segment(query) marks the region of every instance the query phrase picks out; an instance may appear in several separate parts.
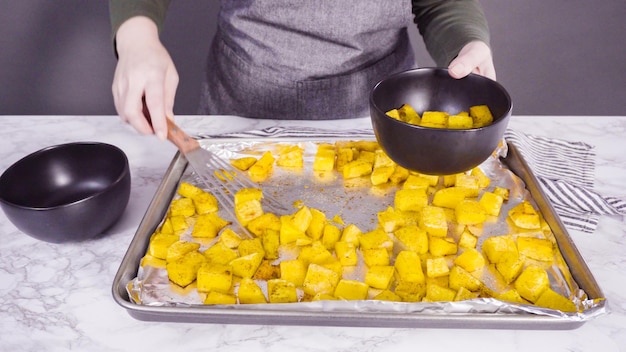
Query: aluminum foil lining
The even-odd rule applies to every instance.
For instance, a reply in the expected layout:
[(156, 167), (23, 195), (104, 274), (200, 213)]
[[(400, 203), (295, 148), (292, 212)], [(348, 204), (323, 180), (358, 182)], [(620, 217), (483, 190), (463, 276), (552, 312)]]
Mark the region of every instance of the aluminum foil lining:
[[(204, 143), (203, 147), (212, 151), (225, 160), (247, 156), (258, 157), (267, 150), (276, 153), (279, 146), (296, 144), (304, 149), (304, 168), (296, 170), (275, 166), (272, 176), (261, 184), (264, 194), (270, 195), (285, 205), (294, 205), (293, 212), (297, 211), (296, 204), (302, 204), (323, 211), (329, 220), (338, 215), (346, 224), (355, 224), (364, 232), (375, 229), (377, 222), (377, 213), (393, 205), (395, 191), (401, 187), (392, 183), (373, 187), (368, 178), (346, 180), (337, 172), (327, 173), (322, 176), (311, 169), (319, 143), (335, 143), (337, 140), (322, 139), (308, 141), (258, 140), (236, 140), (226, 143)], [(534, 314), (551, 316), (574, 321), (587, 320), (604, 312), (604, 305), (600, 305), (598, 300), (591, 300), (583, 290), (579, 288), (560, 253), (555, 250), (555, 259), (552, 264), (546, 267), (553, 290), (571, 299), (580, 308), (578, 313), (568, 313), (525, 304), (517, 304), (490, 298), (482, 298), (453, 302), (396, 302), (372, 300), (351, 301), (335, 300), (276, 304), (234, 305), (213, 305), (213, 309), (256, 309), (265, 311), (332, 312), (359, 312), (449, 314)], [(165, 269), (148, 266), (139, 266), (137, 277), (128, 283), (127, 290), (132, 301), (137, 304), (151, 306), (203, 306), (204, 295), (195, 290), (195, 284), (182, 288), (170, 282)], [(510, 209), (524, 200), (534, 202), (523, 181), (503, 165), (499, 158), (507, 155), (506, 142), (478, 167), (492, 180), (488, 190), (496, 186), (510, 189), (510, 199), (503, 204), (499, 220), (484, 223), (477, 245), (479, 250), (483, 239), (493, 236), (508, 234), (510, 230), (505, 218)], [(503, 292), (507, 285), (491, 271), (486, 269), (481, 279), (486, 286), (498, 292)], [(358, 266), (344, 273), (344, 278), (362, 280), (365, 274), (365, 266), (361, 259)], [(187, 170), (181, 178), (180, 182), (188, 182), (202, 187), (194, 172)], [(276, 262), (293, 258), (293, 252), (283, 250)], [(196, 241), (189, 231), (181, 234), (181, 240)], [(234, 222), (228, 211), (220, 210), (220, 216)], [(202, 242), (200, 250), (206, 250), (217, 238), (209, 242)], [(267, 281), (257, 280), (260, 287), (267, 293)], [(542, 232), (545, 236), (554, 240), (553, 234)], [(303, 292), (298, 288), (299, 298), (303, 297)]]

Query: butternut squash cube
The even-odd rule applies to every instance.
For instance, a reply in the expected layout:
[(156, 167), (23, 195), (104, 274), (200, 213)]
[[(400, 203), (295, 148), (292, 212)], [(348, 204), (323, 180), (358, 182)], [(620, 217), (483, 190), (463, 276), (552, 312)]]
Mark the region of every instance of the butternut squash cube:
[(366, 160), (361, 159), (357, 159), (350, 162), (345, 165), (342, 170), (342, 174), (345, 179), (357, 178), (358, 177), (370, 175), (372, 171), (373, 167), (373, 163)]
[(402, 120), (400, 117), (398, 109), (392, 109), (388, 111), (387, 110), (386, 115), (392, 118), (397, 120), (402, 121)]
[(241, 241), (238, 250), (240, 256), (246, 256), (253, 253), (260, 253), (264, 258), (265, 254), (265, 250), (261, 238), (255, 238), (251, 239), (246, 239)]
[(372, 185), (381, 185), (387, 183), (393, 174), (395, 170), (395, 166), (382, 166), (378, 167), (374, 167), (371, 172), (370, 179)]
[(420, 302), (425, 297), (426, 293), (426, 284), (424, 283), (413, 282), (403, 281), (399, 281), (396, 285), (395, 289), (395, 293), (405, 302)]
[(356, 246), (352, 243), (343, 241), (339, 241), (335, 243), (335, 253), (342, 266), (356, 266), (358, 263), (358, 258), (356, 250)]
[(466, 249), (459, 255), (454, 259), (453, 263), (470, 272), (483, 268), (485, 264), (485, 259), (481, 253), (477, 250), (473, 248)]
[(516, 260), (506, 261), (500, 262), (495, 264), (496, 269), (502, 276), (505, 282), (508, 284), (512, 283), (519, 275), (524, 267), (525, 262), (525, 258), (523, 256), (519, 256)]
[(292, 219), (294, 215), (283, 215), (279, 217), (281, 224), (279, 235), (280, 233), (280, 244), (284, 245), (296, 242), (299, 239), (306, 239), (308, 238), (303, 230), (302, 230), (296, 225)]
[(428, 245), (430, 253), (434, 256), (440, 256), (453, 255), (457, 253), (458, 247), (453, 238), (447, 237), (443, 238), (443, 237), (430, 236), (429, 239), (429, 245)]
[(449, 301), (453, 301), (456, 295), (456, 290), (438, 285), (433, 283), (428, 283), (426, 286), (426, 295), (425, 300), (431, 302), (436, 302), (443, 301), (441, 302)]
[(403, 189), (420, 189), (424, 190), (425, 193), (431, 185), (431, 181), (429, 179), (412, 174), (409, 174), (405, 181), (403, 185)]
[(265, 234), (262, 238), (262, 245), (265, 252), (264, 258), (269, 260), (274, 259), (278, 259), (279, 255), (280, 240), (280, 236), (278, 230), (268, 229)]
[(466, 194), (466, 198), (474, 198), (478, 197), (480, 190), (479, 182), (479, 178), (476, 176), (465, 174), (457, 174), (455, 182), (455, 187), (458, 187), (464, 190)]
[(320, 144), (316, 152), (313, 163), (313, 171), (332, 171), (335, 166), (335, 160), (336, 154), (334, 146), (329, 144)]
[(362, 232), (358, 226), (354, 224), (349, 224), (343, 228), (341, 237), (341, 241), (350, 243), (357, 247), (359, 246), (359, 239), (362, 234)]
[(469, 107), (469, 113), (473, 120), (473, 127), (476, 128), (487, 126), (493, 122), (493, 117), (489, 108), (487, 105), (478, 105)]
[(482, 189), (486, 188), (490, 185), (491, 181), (491, 180), (479, 166), (472, 168), (470, 171), (470, 175), (473, 176), (477, 177), (478, 181), (479, 188), (483, 188)]
[(557, 310), (564, 312), (577, 312), (578, 310), (575, 303), (571, 300), (549, 288), (543, 292), (535, 302), (536, 305), (542, 307)]
[(308, 236), (314, 240), (318, 240), (322, 237), (324, 228), (326, 224), (326, 217), (325, 213), (317, 209), (313, 208), (310, 208), (311, 220), (308, 227), (305, 232)]
[(519, 254), (514, 238), (509, 235), (501, 235), (499, 236), (493, 236), (486, 239), (485, 240), (482, 245), (482, 249), (488, 260), (492, 263), (510, 262), (518, 260)]
[(242, 278), (239, 284), (237, 292), (237, 296), (240, 304), (260, 304), (267, 303), (267, 300), (262, 290), (255, 281), (250, 278)]
[(196, 281), (198, 269), (204, 264), (206, 260), (204, 256), (196, 250), (185, 254), (172, 261), (167, 263), (166, 266), (167, 274), (170, 281), (181, 287), (185, 287)]
[(230, 164), (236, 168), (242, 171), (246, 171), (253, 165), (257, 162), (257, 158), (253, 157), (242, 157), (240, 158), (232, 159), (230, 160)]
[(449, 187), (447, 188), (442, 188), (436, 191), (433, 196), (432, 205), (445, 208), (455, 209), (458, 204), (465, 199), (466, 195), (466, 191), (464, 189), (457, 187)]
[(396, 257), (394, 264), (394, 266), (398, 275), (399, 281), (425, 283), (425, 277), (422, 268), (421, 264), (421, 260), (418, 254), (414, 252), (410, 251), (400, 251)]
[(428, 205), (422, 209), (419, 221), (419, 225), (422, 229), (426, 230), (429, 235), (441, 237), (446, 237), (448, 230), (448, 226), (444, 209), (436, 206)]
[(360, 150), (359, 154), (355, 160), (363, 161), (363, 162), (371, 164), (373, 169), (373, 165), (375, 161), (376, 155), (376, 150)]
[(418, 113), (414, 110), (412, 106), (408, 104), (404, 104), (396, 111), (398, 111), (399, 119), (402, 121), (412, 124), (419, 125), (421, 119)]
[(479, 201), (480, 204), (488, 215), (495, 216), (499, 216), (504, 199), (500, 195), (490, 192), (484, 192), (481, 197)]
[(334, 296), (340, 299), (349, 300), (363, 300), (367, 298), (369, 288), (367, 284), (356, 280), (341, 279), (338, 283), (334, 292)]
[(479, 294), (478, 292), (474, 292), (470, 291), (464, 287), (461, 286), (457, 291), (457, 292), (454, 298), (454, 301), (458, 301), (469, 300), (473, 299), (478, 298)]
[(421, 118), (420, 126), (434, 128), (446, 128), (448, 124), (448, 113), (439, 111), (423, 111)]
[(379, 149), (375, 150), (374, 168), (385, 167), (395, 167), (395, 163), (383, 150)]
[(346, 164), (354, 160), (355, 160), (357, 154), (353, 148), (351, 147), (338, 147), (336, 153), (336, 167), (337, 171), (341, 172)]
[(429, 241), (428, 237), (427, 232), (416, 225), (410, 225), (397, 229), (394, 233), (394, 235), (405, 248), (407, 250), (413, 251), (419, 254), (424, 254), (428, 252), (429, 248)]
[(169, 219), (174, 234), (179, 234), (185, 231), (189, 228), (189, 224), (186, 217), (180, 215), (178, 216), (170, 216)]
[(368, 267), (379, 266), (387, 266), (390, 262), (390, 258), (388, 250), (384, 248), (374, 248), (370, 249), (366, 249), (362, 250), (363, 258), (364, 262)]
[(217, 213), (208, 213), (204, 214), (200, 214), (197, 218), (191, 234), (193, 237), (202, 238), (212, 238), (216, 237), (219, 232), (225, 227), (231, 223), (231, 222), (221, 218)]
[(167, 249), (166, 261), (169, 262), (189, 252), (196, 251), (200, 248), (200, 244), (195, 242), (191, 242), (180, 240), (171, 244)]
[(293, 259), (289, 260), (285, 260), (281, 261), (279, 265), (280, 267), (281, 279), (286, 280), (293, 283), (296, 287), (302, 286), (307, 270), (307, 264), (305, 261), (298, 259)]
[(235, 214), (240, 223), (245, 226), (251, 221), (256, 218), (260, 217), (264, 212), (260, 200), (250, 200), (245, 202), (241, 202), (235, 205)]
[(498, 294), (494, 297), (496, 298), (503, 301), (516, 303), (523, 304), (528, 304), (529, 302), (522, 298), (517, 291), (518, 290), (512, 289), (510, 289), (500, 294)]
[(310, 295), (315, 295), (319, 293), (332, 295), (341, 277), (334, 271), (317, 264), (310, 264), (304, 279), (302, 289), (303, 287), (304, 292)]
[(255, 200), (259, 201), (263, 198), (263, 194), (261, 189), (257, 188), (242, 188), (235, 193), (234, 197), (234, 201), (235, 205), (241, 204), (246, 202)]
[(394, 199), (394, 203), (395, 209), (402, 211), (419, 211), (427, 205), (428, 205), (428, 196), (424, 190), (416, 189), (401, 189), (396, 191)]
[(368, 232), (361, 234), (359, 238), (360, 248), (363, 250), (379, 248), (383, 248), (390, 251), (393, 247), (393, 241), (391, 237), (384, 231), (379, 228)]
[(281, 227), (281, 222), (280, 218), (276, 215), (272, 213), (264, 213), (252, 219), (246, 224), (246, 228), (253, 234), (259, 237), (263, 237), (270, 230), (276, 231), (280, 231)]
[(207, 259), (208, 262), (218, 264), (227, 264), (234, 259), (238, 257), (238, 254), (236, 250), (230, 248), (223, 243), (218, 241), (212, 246), (203, 252), (203, 254)]
[(267, 281), (268, 287), (268, 295), (270, 303), (293, 303), (298, 301), (297, 292), (296, 288), (294, 284), (288, 281), (280, 279), (272, 279)]
[(446, 259), (442, 257), (434, 257), (426, 259), (426, 273), (427, 277), (432, 278), (447, 276), (449, 273), (449, 268)]
[(521, 236), (517, 238), (517, 247), (520, 254), (528, 258), (540, 261), (547, 262), (552, 262), (554, 258), (553, 246), (551, 241), (546, 239), (531, 237), (523, 237)]
[(303, 148), (297, 145), (287, 145), (280, 148), (279, 147), (278, 158), (276, 162), (277, 166), (292, 168), (302, 168), (304, 163), (303, 162)]
[(455, 209), (456, 223), (463, 225), (474, 225), (483, 223), (486, 219), (486, 213), (483, 207), (478, 201), (474, 200), (465, 199), (459, 203)]
[(190, 217), (195, 215), (195, 207), (191, 198), (180, 198), (172, 200), (169, 211), (172, 216), (177, 216)]
[(459, 290), (462, 286), (470, 291), (478, 291), (483, 282), (476, 278), (470, 273), (456, 264), (450, 269), (449, 278), (449, 287), (454, 290)]
[(291, 218), (294, 225), (300, 232), (305, 233), (310, 224), (312, 220), (312, 214), (310, 210), (307, 206), (303, 206), (295, 212)]
[(253, 277), (256, 271), (259, 267), (263, 259), (263, 254), (256, 252), (232, 260), (230, 263), (232, 270), (233, 274), (239, 277), (244, 278), (249, 278)]
[(475, 237), (468, 229), (464, 229), (459, 238), (458, 246), (462, 248), (476, 248), (477, 243), (478, 241), (477, 237)]
[(264, 180), (269, 177), (273, 170), (273, 166), (275, 159), (270, 151), (265, 151), (262, 155), (248, 170), (249, 174), (254, 181), (260, 181)]
[(341, 230), (337, 226), (330, 224), (326, 224), (323, 231), (322, 239), (322, 243), (326, 248), (330, 250), (334, 249), (336, 242), (340, 240), (341, 234)]
[(369, 267), (365, 275), (364, 282), (371, 287), (379, 289), (388, 289), (390, 286), (394, 275), (395, 269), (393, 266), (386, 265), (388, 266), (375, 266)]
[(525, 229), (541, 229), (540, 217), (530, 202), (524, 201), (512, 208), (508, 213), (508, 218), (518, 227)]
[(179, 186), (178, 187), (177, 193), (181, 196), (183, 197), (192, 199), (199, 194), (204, 193), (205, 191), (198, 187), (188, 182), (181, 182)]
[(373, 297), (374, 300), (385, 301), (397, 302), (401, 302), (402, 298), (395, 293), (389, 290), (384, 290), (380, 292), (380, 293)]
[(156, 233), (150, 240), (148, 248), (148, 254), (156, 258), (165, 260), (167, 257), (168, 249), (172, 244), (177, 242), (180, 237), (176, 235), (171, 234)]
[(230, 292), (232, 285), (232, 273), (230, 265), (217, 264), (213, 263), (205, 263), (198, 269), (197, 276), (197, 291), (205, 293), (215, 291), (226, 293)]
[(170, 218), (168, 217), (164, 219), (164, 220), (160, 227), (159, 227), (157, 232), (163, 234), (175, 234), (174, 231), (174, 229)]
[(218, 305), (236, 304), (237, 300), (235, 296), (231, 294), (214, 291), (210, 291), (207, 295), (203, 302), (204, 304), (211, 305), (215, 305), (220, 304)]
[(406, 180), (409, 176), (409, 171), (399, 165), (396, 165), (392, 174), (389, 178), (390, 181), (395, 184), (398, 184)]
[(379, 224), (385, 232), (392, 232), (401, 227), (405, 225), (406, 221), (405, 217), (403, 216), (402, 212), (394, 210), (390, 205), (388, 208), (383, 211), (377, 213), (378, 222)]
[(452, 115), (448, 117), (448, 125), (447, 127), (451, 129), (471, 129), (473, 125), (473, 120), (471, 117), (464, 115)]
[(213, 212), (217, 212), (219, 207), (217, 199), (210, 193), (202, 191), (204, 192), (196, 195), (193, 199), (193, 203), (195, 208), (195, 212), (198, 214), (203, 214)]
[(529, 301), (535, 303), (544, 291), (550, 288), (550, 284), (548, 275), (545, 269), (539, 267), (534, 265), (530, 265), (524, 269), (515, 281), (514, 285), (515, 289), (519, 292), (520, 296)]
[(509, 189), (501, 187), (495, 187), (493, 191), (494, 194), (500, 195), (503, 199), (504, 201), (508, 201), (510, 192)]
[(329, 263), (335, 259), (330, 251), (319, 241), (314, 241), (310, 245), (302, 247), (298, 255), (298, 259), (302, 260), (306, 263), (312, 263), (316, 264), (321, 265)]

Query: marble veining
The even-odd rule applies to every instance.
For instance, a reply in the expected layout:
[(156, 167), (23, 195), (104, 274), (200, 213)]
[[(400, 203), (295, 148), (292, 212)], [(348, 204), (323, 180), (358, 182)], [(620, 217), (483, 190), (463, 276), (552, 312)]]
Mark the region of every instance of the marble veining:
[[(116, 145), (125, 151), (130, 161), (132, 177), (132, 193), (130, 202), (121, 220), (98, 239), (78, 243), (50, 244), (32, 239), (19, 231), (0, 212), (0, 351), (185, 351), (208, 350), (231, 351), (368, 351), (428, 350), (499, 351), (626, 351), (626, 299), (623, 282), (626, 265), (626, 223), (623, 216), (603, 216), (595, 233), (587, 234), (572, 231), (571, 235), (608, 300), (610, 313), (587, 322), (579, 329), (560, 331), (452, 329), (412, 329), (202, 324), (137, 321), (113, 301), (111, 291), (113, 279), (138, 225), (176, 150), (171, 144), (149, 136), (140, 136), (114, 116), (1, 116), (0, 121), (0, 171), (28, 154), (51, 145), (79, 141), (101, 141)], [(623, 136), (626, 130), (626, 116), (513, 116), (509, 127), (526, 133), (588, 143), (596, 148), (595, 190), (605, 195), (626, 199), (626, 159)], [(190, 133), (226, 133), (275, 126), (305, 126), (337, 130), (371, 127), (369, 119), (337, 121), (287, 121), (253, 120), (227, 116), (183, 116), (176, 121)]]

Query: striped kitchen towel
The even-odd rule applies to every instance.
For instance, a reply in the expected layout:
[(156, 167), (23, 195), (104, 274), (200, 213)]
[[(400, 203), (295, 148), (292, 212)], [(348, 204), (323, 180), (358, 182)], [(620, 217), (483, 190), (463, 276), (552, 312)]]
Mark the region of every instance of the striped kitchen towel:
[(613, 197), (604, 196), (594, 191), (595, 151), (593, 146), (580, 142), (572, 142), (559, 139), (528, 135), (517, 131), (507, 130), (504, 139), (516, 146), (533, 171), (550, 201), (566, 227), (588, 233), (594, 232), (598, 224), (599, 215), (626, 215), (626, 200)]
[[(597, 227), (599, 216), (604, 215), (626, 215), (626, 200), (604, 196), (594, 191), (595, 151), (593, 146), (580, 142), (572, 142), (564, 140), (528, 135), (518, 131), (507, 130), (504, 139), (515, 144), (533, 171), (554, 208), (567, 228), (588, 233), (593, 233)], [(373, 138), (375, 133), (370, 129), (336, 130), (324, 130), (315, 128), (297, 127), (276, 127), (216, 135), (198, 135), (199, 138), (213, 138), (217, 137), (242, 138), (268, 137), (273, 138), (296, 138), (300, 137), (313, 138)]]

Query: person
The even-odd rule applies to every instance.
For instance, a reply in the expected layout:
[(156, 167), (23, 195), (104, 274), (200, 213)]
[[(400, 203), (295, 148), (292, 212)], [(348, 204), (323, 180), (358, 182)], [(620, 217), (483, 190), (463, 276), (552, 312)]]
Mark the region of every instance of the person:
[[(461, 78), (473, 72), (496, 80), (496, 76), (489, 41), (489, 30), (483, 10), (477, 0), (317, 0), (221, 0), (216, 32), (209, 51), (199, 110), (200, 114), (225, 115), (278, 119), (329, 119), (367, 117), (369, 92), (378, 81), (393, 73), (417, 67), (407, 31), (408, 26), (416, 23), (430, 55), (439, 67), (448, 67), (451, 77)], [(179, 78), (174, 63), (159, 37), (170, 0), (110, 0), (109, 4), (114, 46), (118, 61), (113, 78), (112, 91), (116, 110), (122, 119), (143, 134), (155, 134), (163, 140), (167, 136), (166, 118), (173, 118), (174, 101)], [(143, 112), (144, 107), (148, 109), (152, 123), (147, 121)]]

